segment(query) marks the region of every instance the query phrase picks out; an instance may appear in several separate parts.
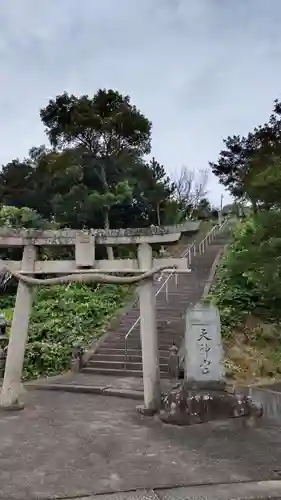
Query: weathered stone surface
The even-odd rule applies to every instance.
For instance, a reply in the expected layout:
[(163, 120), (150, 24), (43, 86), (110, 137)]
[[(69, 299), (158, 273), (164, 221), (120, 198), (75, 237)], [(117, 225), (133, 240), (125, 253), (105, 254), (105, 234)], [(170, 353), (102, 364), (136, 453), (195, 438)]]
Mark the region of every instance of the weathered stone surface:
[(8, 228), (0, 228), (0, 238), (4, 238), (15, 237), (35, 239), (38, 238), (50, 238), (55, 245), (58, 238), (65, 238), (66, 240), (73, 239), (73, 242), (78, 233), (89, 236), (93, 235), (98, 236), (125, 237), (144, 235), (144, 236), (159, 235), (182, 232), (182, 230), (186, 231), (195, 232), (199, 229), (200, 222), (187, 222), (183, 224), (164, 226), (151, 226), (146, 228), (102, 229), (92, 229), (80, 231), (71, 229), (51, 230), (30, 229)]
[(167, 392), (162, 398), (162, 408), (160, 412), (160, 418), (163, 422), (178, 425), (189, 425), (216, 420), (222, 420), (234, 417), (262, 417), (262, 407), (255, 406), (247, 396), (239, 396), (234, 393), (227, 392), (224, 374), (222, 341), (221, 336), (219, 310), (211, 304), (199, 303), (188, 310), (186, 316), (186, 332), (185, 337), (186, 359), (186, 379)]
[(76, 266), (81, 268), (86, 267), (94, 267), (95, 263), (95, 235), (89, 235), (80, 232), (76, 234), (75, 251), (75, 258)]
[(136, 408), (137, 412), (142, 415), (145, 416), (154, 416), (157, 412), (158, 411), (154, 408), (148, 408), (144, 405), (138, 405)]
[(169, 351), (168, 365), (168, 369), (169, 377), (173, 379), (178, 379), (179, 377), (179, 357), (178, 353), (179, 351), (178, 347), (174, 344), (173, 344)]
[(82, 347), (80, 346), (75, 346), (72, 351), (71, 368), (71, 370), (75, 372), (79, 372), (83, 366), (83, 357), (84, 351)]
[[(30, 229), (24, 230), (20, 229), (0, 228), (0, 246), (12, 246), (35, 245), (39, 246), (44, 245), (74, 245), (77, 237), (87, 238), (96, 237), (96, 244), (104, 244), (104, 242), (119, 244), (143, 241), (147, 241), (148, 243), (157, 242), (163, 243), (174, 242), (180, 238), (182, 230), (188, 233), (188, 228), (179, 226), (166, 226), (143, 228), (130, 228), (106, 230), (102, 229), (93, 229), (82, 231), (78, 231), (70, 229), (58, 230), (38, 230)], [(196, 232), (199, 227), (198, 223), (190, 223), (190, 232)]]
[(162, 408), (159, 417), (163, 422), (175, 425), (191, 425), (216, 420), (221, 420), (233, 417), (262, 417), (262, 408), (254, 404), (249, 397), (236, 395), (235, 393), (230, 393), (225, 390), (202, 389), (200, 386), (196, 389), (195, 385), (192, 390), (188, 382), (184, 381), (179, 383), (162, 397)]
[(186, 380), (207, 382), (224, 380), (225, 372), (223, 362), (223, 352), (220, 325), (220, 318), (218, 309), (213, 305), (205, 303), (197, 303), (194, 307), (187, 310), (186, 317), (185, 347), (186, 351), (185, 361), (186, 369)]

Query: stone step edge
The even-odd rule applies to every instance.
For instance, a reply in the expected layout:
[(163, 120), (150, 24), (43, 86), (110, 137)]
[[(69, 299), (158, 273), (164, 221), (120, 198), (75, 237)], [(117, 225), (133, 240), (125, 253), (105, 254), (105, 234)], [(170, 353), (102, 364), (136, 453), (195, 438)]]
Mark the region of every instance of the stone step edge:
[[(101, 386), (77, 384), (43, 382), (39, 383), (33, 382), (29, 382), (23, 385), (27, 391), (33, 391), (38, 390), (45, 391), (62, 392), (100, 395), (118, 397), (131, 400), (144, 401), (144, 394), (142, 390), (137, 390), (117, 388), (109, 386)], [(252, 397), (249, 386), (234, 386), (235, 392), (244, 394)], [(254, 397), (253, 399), (254, 403), (260, 403)], [(281, 402), (281, 393), (274, 393), (278, 394)], [(253, 387), (253, 389), (261, 389), (258, 387)], [(178, 379), (175, 384), (179, 382)], [(274, 392), (269, 390), (268, 392)]]
[[(230, 482), (213, 482), (202, 484), (192, 484), (184, 486), (168, 487), (164, 488), (155, 486), (151, 491), (158, 496), (154, 498), (179, 498), (186, 499), (191, 498), (194, 500), (213, 500), (217, 499), (222, 500), (229, 500), (230, 498), (233, 500), (251, 500), (255, 499), (264, 500), (279, 500), (281, 497), (281, 483), (280, 479), (276, 479), (274, 475), (268, 479), (251, 481), (247, 480), (242, 481), (234, 480)], [(122, 499), (120, 492), (118, 498)], [(102, 494), (99, 499), (102, 500)], [(141, 496), (138, 498), (145, 498)]]
[(160, 486), (156, 485), (152, 488), (147, 488), (113, 491), (109, 493), (100, 493), (89, 496), (80, 496), (79, 500), (116, 500), (114, 499), (124, 500), (129, 498), (137, 500), (146, 499), (170, 498), (171, 499), (187, 499), (191, 498), (194, 500), (230, 500), (251, 500), (255, 499), (260, 500), (280, 500), (281, 496), (281, 480), (275, 479), (252, 480), (244, 480), (242, 481), (234, 480), (230, 482), (210, 482), (210, 483), (169, 486)]
[(127, 399), (131, 399), (141, 401), (143, 402), (144, 396), (142, 391), (137, 391), (118, 388), (87, 385), (75, 384), (59, 384), (53, 383), (35, 384), (30, 383), (24, 387), (30, 391), (34, 390), (49, 391), (60, 392), (79, 393), (100, 395), (109, 396), (119, 397)]

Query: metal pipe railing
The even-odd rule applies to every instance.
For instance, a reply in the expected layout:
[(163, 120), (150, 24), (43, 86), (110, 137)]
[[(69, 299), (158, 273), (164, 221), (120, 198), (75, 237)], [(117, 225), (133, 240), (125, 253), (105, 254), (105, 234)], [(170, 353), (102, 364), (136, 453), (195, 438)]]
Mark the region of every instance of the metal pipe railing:
[[(168, 287), (169, 281), (173, 275), (174, 277), (175, 275), (175, 281), (176, 287), (178, 284), (178, 275), (176, 272), (176, 268), (173, 272), (168, 275), (166, 279), (161, 286), (160, 286), (155, 295), (157, 297), (159, 293), (163, 290), (164, 287), (166, 287), (165, 292), (165, 296), (167, 303), (168, 301)], [(188, 246), (186, 250), (180, 255), (180, 259), (181, 258), (187, 257), (188, 263), (187, 261), (188, 266), (190, 265), (192, 257), (192, 252), (194, 256), (195, 254), (196, 256), (196, 245), (194, 242), (193, 244)], [(140, 315), (138, 318), (132, 326), (128, 331), (125, 337), (125, 367), (126, 369), (127, 361), (127, 345), (128, 339), (130, 335), (140, 321)], [(159, 279), (158, 277), (159, 282), (164, 277), (164, 273), (161, 273)]]
[[(181, 254), (180, 258), (187, 258), (187, 263), (189, 267), (192, 261), (192, 257), (197, 256), (197, 250), (200, 256), (205, 252), (207, 247), (214, 239), (218, 232), (222, 230), (228, 221), (227, 219), (221, 224), (216, 224), (199, 244), (197, 249), (196, 242), (188, 246), (186, 250)], [(178, 276), (177, 271), (175, 268), (167, 277), (156, 292), (155, 297), (159, 296), (158, 295), (163, 289), (165, 286), (165, 294), (166, 302), (168, 302), (169, 296), (168, 287), (169, 281), (173, 275), (175, 278), (176, 287), (178, 284)], [(127, 364), (128, 339), (133, 331), (140, 322), (140, 315), (125, 335), (125, 369)], [(157, 281), (161, 281), (164, 276), (164, 273), (161, 273)]]
[[(166, 287), (165, 292), (166, 301), (168, 301), (168, 283), (171, 277), (174, 275), (176, 276), (176, 281), (177, 279), (177, 275), (175, 275), (176, 268), (174, 271), (170, 273), (166, 279), (159, 288), (155, 294), (155, 297), (157, 297), (159, 293), (163, 290), (164, 287)], [(125, 337), (125, 367), (126, 369), (127, 361), (127, 344), (128, 338), (130, 335), (132, 331), (133, 331), (140, 321), (140, 315), (138, 318), (132, 326), (127, 333)], [(177, 285), (177, 280), (176, 283)]]

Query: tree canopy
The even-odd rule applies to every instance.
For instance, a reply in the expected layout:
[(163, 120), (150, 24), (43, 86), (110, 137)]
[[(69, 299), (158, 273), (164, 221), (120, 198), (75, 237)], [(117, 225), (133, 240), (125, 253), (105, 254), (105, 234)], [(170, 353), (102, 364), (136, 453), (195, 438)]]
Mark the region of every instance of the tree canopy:
[(237, 198), (250, 200), (256, 212), (258, 208), (268, 208), (276, 206), (280, 206), (281, 198), (280, 192), (281, 182), (280, 156), (281, 154), (281, 101), (275, 100), (273, 110), (269, 118), (268, 122), (255, 128), (245, 136), (235, 135), (227, 137), (224, 141), (225, 148), (220, 152), (217, 162), (210, 163), (213, 173), (218, 177), (220, 182), (228, 189), (231, 194)]
[(129, 97), (111, 89), (99, 89), (93, 97), (85, 95), (79, 97), (65, 93), (50, 100), (39, 112), (50, 145), (32, 147), (27, 158), (11, 160), (8, 164), (4, 165), (0, 174), (0, 204), (20, 209), (27, 207), (35, 212), (46, 221), (55, 220), (60, 227), (87, 228), (101, 228), (138, 227), (177, 222), (177, 213), (179, 206), (185, 215), (190, 213), (190, 205), (198, 204), (201, 198), (205, 196), (205, 191), (201, 190), (197, 197), (179, 200), (176, 195), (176, 185), (167, 175), (163, 166), (154, 158), (149, 161), (147, 157), (151, 150), (151, 136), (152, 124), (145, 115), (132, 104)]

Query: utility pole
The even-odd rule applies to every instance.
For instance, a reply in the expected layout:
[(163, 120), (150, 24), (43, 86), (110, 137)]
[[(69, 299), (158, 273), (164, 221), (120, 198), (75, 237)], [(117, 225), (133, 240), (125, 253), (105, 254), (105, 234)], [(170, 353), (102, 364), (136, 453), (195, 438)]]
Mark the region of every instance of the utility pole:
[(221, 204), (220, 209), (222, 213), (223, 206), (223, 202), (224, 196), (225, 195), (221, 194)]
[(221, 195), (220, 209), (219, 214), (219, 222), (220, 226), (222, 224), (222, 220), (223, 216), (222, 217), (223, 201), (224, 196), (222, 193)]

